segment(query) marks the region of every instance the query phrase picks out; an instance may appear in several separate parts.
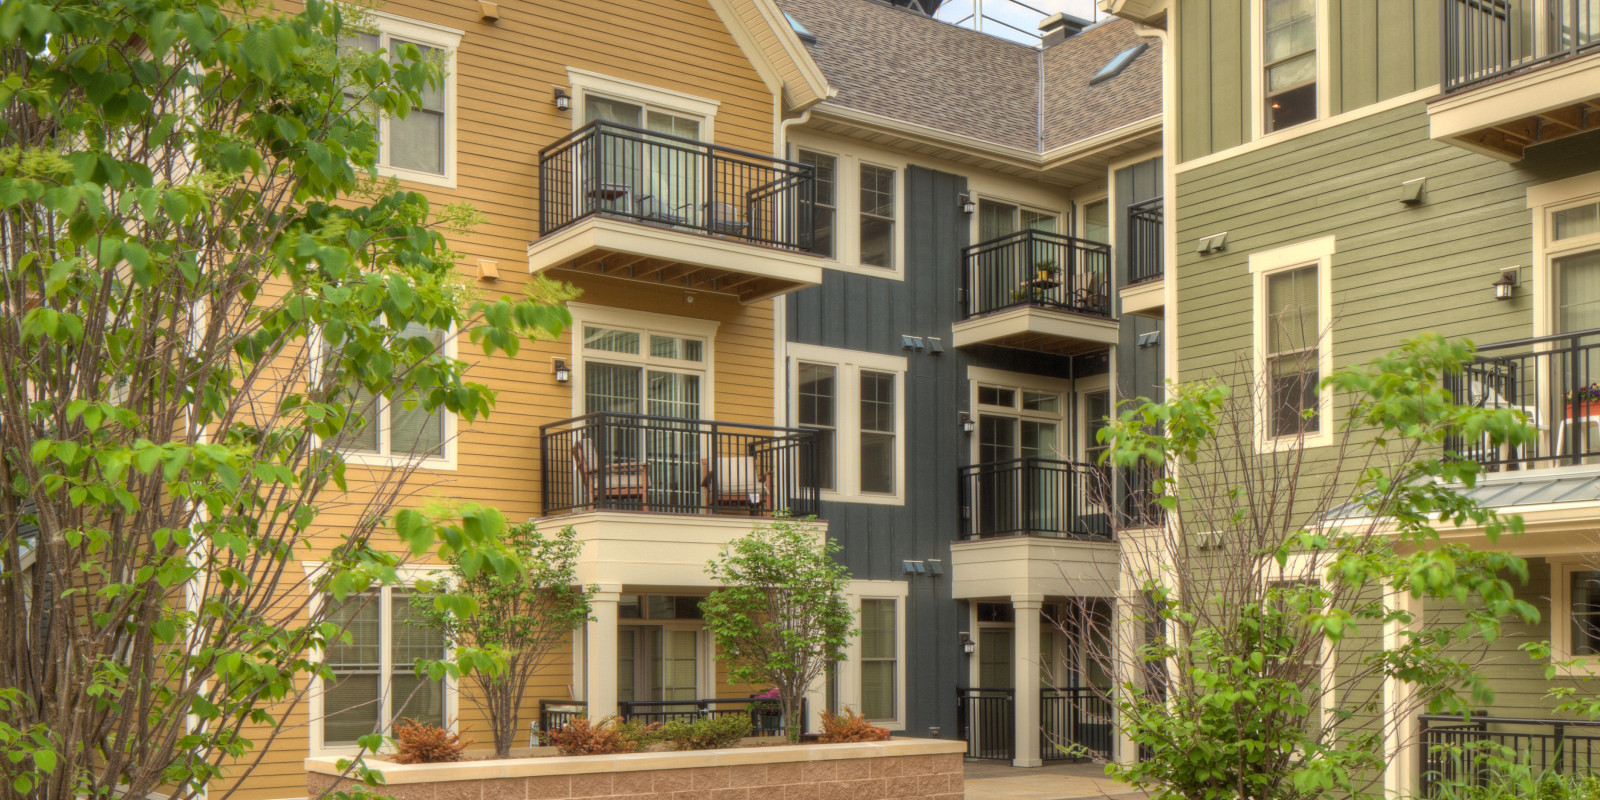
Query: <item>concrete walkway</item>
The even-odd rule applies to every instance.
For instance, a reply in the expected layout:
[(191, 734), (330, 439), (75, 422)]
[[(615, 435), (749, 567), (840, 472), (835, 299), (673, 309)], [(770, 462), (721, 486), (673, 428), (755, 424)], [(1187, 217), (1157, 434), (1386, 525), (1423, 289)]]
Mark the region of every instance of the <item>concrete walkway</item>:
[(1089, 763), (1052, 765), (1038, 768), (1017, 768), (994, 762), (969, 761), (965, 766), (965, 800), (1074, 800), (1078, 798), (1115, 798), (1119, 800), (1140, 800), (1145, 795), (1105, 776), (1102, 765)]

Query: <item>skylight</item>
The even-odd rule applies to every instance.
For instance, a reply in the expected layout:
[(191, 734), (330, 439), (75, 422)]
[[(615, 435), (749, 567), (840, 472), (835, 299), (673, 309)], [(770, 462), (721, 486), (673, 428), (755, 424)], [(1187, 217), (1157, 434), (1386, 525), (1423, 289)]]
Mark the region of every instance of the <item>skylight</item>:
[(810, 44), (815, 44), (818, 38), (812, 33), (801, 23), (785, 11), (784, 16), (793, 30), (803, 42)]
[(1121, 52), (1115, 56), (1090, 79), (1089, 84), (1094, 85), (1112, 78), (1124, 71), (1134, 60), (1148, 48), (1148, 43), (1140, 43)]

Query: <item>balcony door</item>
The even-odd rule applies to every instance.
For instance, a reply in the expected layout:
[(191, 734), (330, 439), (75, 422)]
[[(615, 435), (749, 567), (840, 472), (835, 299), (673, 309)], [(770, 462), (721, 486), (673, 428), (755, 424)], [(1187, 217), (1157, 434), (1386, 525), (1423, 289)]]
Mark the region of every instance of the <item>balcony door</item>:
[[(974, 278), (975, 291), (993, 296), (980, 298), (980, 308), (999, 308), (1016, 303), (1029, 301), (1033, 294), (1046, 290), (1036, 283), (1038, 268), (1056, 265), (1056, 248), (1049, 243), (1037, 242), (1030, 247), (1021, 243), (981, 250), (977, 262), (978, 273)], [(993, 200), (980, 200), (978, 204), (978, 243), (991, 242), (1027, 229), (1053, 233), (1057, 231), (1057, 217), (1053, 214)]]
[(706, 447), (700, 427), (704, 353), (703, 340), (654, 332), (593, 325), (584, 325), (584, 414), (609, 413), (644, 416), (632, 418), (611, 417), (597, 435), (612, 465), (643, 464), (646, 483), (645, 503), (652, 508), (693, 509), (699, 502), (700, 460)]
[(639, 135), (628, 133), (606, 138), (600, 143), (600, 186), (593, 200), (608, 209), (632, 215), (699, 227), (704, 204), (703, 179), (706, 169), (704, 149), (692, 143), (700, 140), (701, 120), (640, 104), (596, 95), (588, 95), (585, 100), (585, 123), (603, 121), (639, 128), (661, 136)]
[[(1061, 423), (1061, 395), (1020, 388), (980, 385), (977, 392), (978, 416), (978, 463), (993, 465), (979, 476), (977, 504), (980, 535), (1006, 533), (1045, 533), (1061, 531), (1069, 476), (1049, 463), (1062, 460)], [(1042, 459), (1045, 463), (1021, 461), (1017, 459)]]
[(667, 711), (692, 710), (694, 701), (698, 699), (699, 630), (672, 628), (660, 626), (624, 626), (618, 630), (618, 700), (623, 701), (683, 701), (686, 705), (652, 708), (648, 711)]

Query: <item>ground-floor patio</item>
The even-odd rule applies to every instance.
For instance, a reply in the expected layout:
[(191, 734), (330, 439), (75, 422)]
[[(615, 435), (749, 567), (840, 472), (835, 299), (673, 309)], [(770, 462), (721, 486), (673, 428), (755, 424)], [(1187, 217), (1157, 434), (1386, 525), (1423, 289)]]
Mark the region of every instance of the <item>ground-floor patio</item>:
[(1090, 763), (1058, 764), (1035, 768), (1019, 768), (997, 762), (981, 761), (968, 761), (965, 766), (965, 800), (1075, 800), (1079, 798), (1116, 798), (1120, 800), (1141, 800), (1145, 794), (1106, 777), (1103, 765)]

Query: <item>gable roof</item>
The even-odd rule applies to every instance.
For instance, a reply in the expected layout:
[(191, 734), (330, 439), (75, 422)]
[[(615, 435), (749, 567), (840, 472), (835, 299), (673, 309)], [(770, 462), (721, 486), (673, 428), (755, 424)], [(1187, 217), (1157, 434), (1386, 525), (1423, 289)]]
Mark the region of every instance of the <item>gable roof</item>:
[[(1159, 40), (1139, 36), (1135, 24), (1121, 19), (1108, 20), (1043, 50), (938, 21), (876, 0), (776, 0), (781, 9), (817, 36), (805, 49), (837, 93), (825, 106), (881, 117), (1029, 153), (1042, 154), (1161, 114), (1161, 57)], [(1118, 53), (1142, 43), (1149, 46), (1119, 74), (1090, 86), (1089, 80)]]
[(775, 91), (781, 91), (784, 103), (789, 108), (799, 110), (831, 97), (834, 93), (826, 78), (806, 52), (803, 44), (773, 0), (709, 0), (710, 4), (763, 79)]

